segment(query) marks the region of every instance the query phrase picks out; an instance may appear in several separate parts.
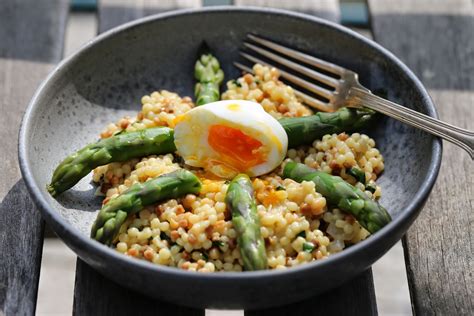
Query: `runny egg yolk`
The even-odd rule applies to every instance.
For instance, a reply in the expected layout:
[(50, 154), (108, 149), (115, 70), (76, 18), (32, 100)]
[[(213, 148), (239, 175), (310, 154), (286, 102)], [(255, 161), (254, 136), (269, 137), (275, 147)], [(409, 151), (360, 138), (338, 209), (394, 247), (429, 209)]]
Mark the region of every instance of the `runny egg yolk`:
[(222, 162), (237, 170), (242, 171), (266, 161), (266, 155), (262, 149), (263, 144), (259, 140), (247, 135), (238, 129), (223, 125), (211, 125), (209, 128), (208, 141), (209, 145), (221, 156)]
[(231, 179), (239, 173), (245, 173), (250, 176), (254, 177), (265, 174), (277, 168), (286, 155), (288, 139), (285, 131), (279, 122), (264, 110), (260, 104), (243, 100), (225, 100), (199, 106), (181, 115), (176, 121), (176, 125), (174, 129), (174, 141), (179, 154), (187, 165), (203, 169), (205, 173), (209, 173), (221, 178)]

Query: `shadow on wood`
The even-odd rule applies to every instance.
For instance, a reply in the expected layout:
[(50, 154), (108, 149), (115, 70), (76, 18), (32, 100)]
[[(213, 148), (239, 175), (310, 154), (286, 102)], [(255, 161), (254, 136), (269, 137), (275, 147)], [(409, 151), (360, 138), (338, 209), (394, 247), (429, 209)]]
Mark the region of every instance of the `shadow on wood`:
[(30, 198), (23, 180), (19, 179), (11, 188), (0, 203), (0, 315), (21, 315), (33, 315), (35, 311), (43, 242), (42, 238), (44, 225), (39, 212)]
[[(124, 315), (143, 314), (183, 316), (203, 316), (205, 311), (175, 305), (161, 301), (155, 300), (123, 287), (109, 280), (94, 270), (80, 259), (78, 259), (76, 267), (76, 275), (73, 312), (74, 315), (111, 315), (115, 316)], [(183, 289), (183, 295), (186, 295), (186, 289)]]

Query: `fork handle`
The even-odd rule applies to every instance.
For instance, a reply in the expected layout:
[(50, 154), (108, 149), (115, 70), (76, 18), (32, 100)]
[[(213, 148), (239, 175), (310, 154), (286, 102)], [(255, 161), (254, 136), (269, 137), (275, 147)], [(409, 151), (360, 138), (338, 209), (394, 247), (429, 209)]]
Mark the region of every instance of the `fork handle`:
[(451, 125), (395, 103), (384, 99), (373, 94), (368, 91), (358, 87), (352, 87), (349, 92), (349, 106), (359, 107), (363, 106), (384, 114), (407, 124), (423, 130), (451, 142), (467, 151), (471, 158), (474, 159), (474, 132)]

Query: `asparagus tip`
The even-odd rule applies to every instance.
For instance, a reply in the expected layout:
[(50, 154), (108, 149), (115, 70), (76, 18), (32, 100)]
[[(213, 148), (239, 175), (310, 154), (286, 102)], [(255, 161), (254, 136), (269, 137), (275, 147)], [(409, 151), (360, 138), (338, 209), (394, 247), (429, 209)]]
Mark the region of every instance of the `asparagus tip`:
[(55, 189), (51, 184), (50, 184), (46, 186), (47, 191), (49, 192), (52, 197), (56, 197), (58, 193)]

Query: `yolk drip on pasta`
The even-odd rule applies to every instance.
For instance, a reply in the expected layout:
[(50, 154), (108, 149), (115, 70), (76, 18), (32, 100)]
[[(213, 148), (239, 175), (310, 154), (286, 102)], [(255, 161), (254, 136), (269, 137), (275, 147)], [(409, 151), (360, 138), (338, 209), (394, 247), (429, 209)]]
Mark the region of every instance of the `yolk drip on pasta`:
[(217, 152), (219, 153), (223, 161), (222, 162), (239, 171), (242, 171), (266, 161), (266, 156), (262, 151), (262, 143), (258, 140), (247, 135), (238, 129), (222, 125), (213, 125), (209, 127), (208, 141), (209, 145)]

